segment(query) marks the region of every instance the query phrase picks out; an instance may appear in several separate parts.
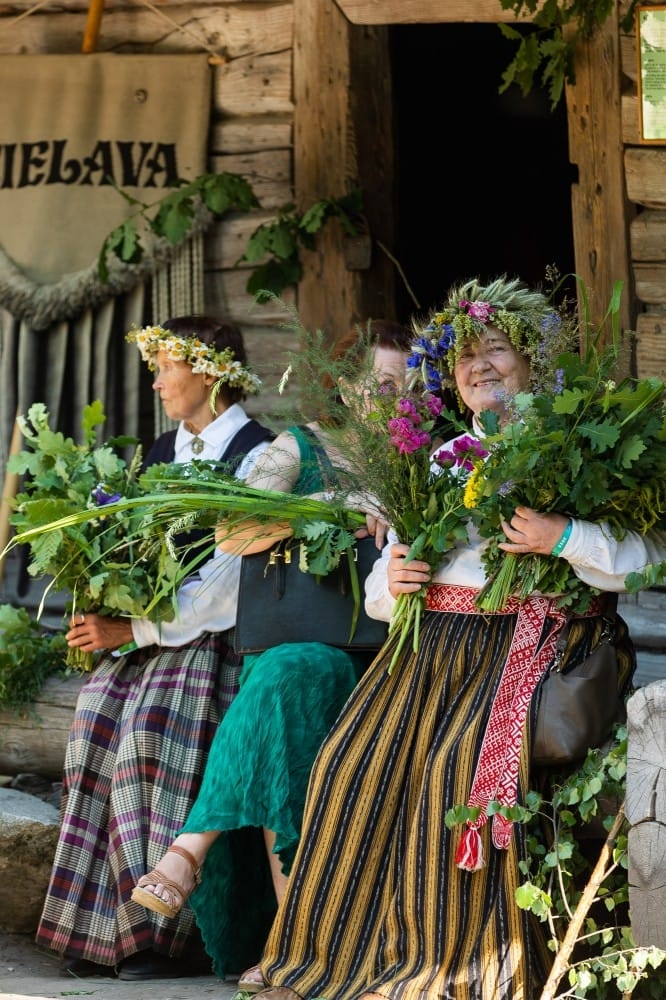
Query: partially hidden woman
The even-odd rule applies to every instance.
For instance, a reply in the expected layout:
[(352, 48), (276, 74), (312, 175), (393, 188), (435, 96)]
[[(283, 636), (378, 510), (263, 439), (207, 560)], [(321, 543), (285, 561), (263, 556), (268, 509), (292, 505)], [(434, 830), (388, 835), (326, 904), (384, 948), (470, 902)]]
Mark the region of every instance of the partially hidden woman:
[[(164, 851), (184, 822), (197, 795), (213, 734), (237, 692), (241, 659), (234, 653), (229, 634), (235, 623), (240, 559), (215, 550), (211, 531), (212, 550), (177, 592), (178, 613), (171, 623), (77, 613), (67, 634), (68, 645), (88, 651), (130, 649), (121, 655), (104, 655), (80, 691), (68, 740), (63, 775), (60, 830), (50, 882), (36, 936), (37, 943), (61, 954), (65, 973), (78, 976), (117, 974), (125, 980), (191, 975), (196, 969), (197, 950), (205, 958), (191, 910), (183, 911), (178, 920), (168, 923), (132, 903), (129, 897), (138, 878)], [(143, 463), (219, 460), (226, 470), (243, 479), (275, 435), (246, 414), (241, 401), (261, 383), (248, 367), (242, 335), (237, 326), (207, 316), (184, 316), (128, 334), (155, 375), (153, 384), (167, 416), (179, 425), (159, 437)]]
[[(257, 960), (284, 889), (299, 839), (306, 789), (311, 766), (321, 743), (371, 658), (318, 643), (293, 643), (273, 647), (259, 655), (245, 656), (238, 694), (216, 732), (198, 797), (180, 834), (152, 872), (139, 880), (133, 899), (170, 917), (178, 914), (188, 897), (217, 975), (237, 974), (251, 961)], [(334, 429), (325, 419), (287, 429), (263, 454), (248, 478), (250, 484), (272, 490), (316, 494), (332, 485), (331, 476), (343, 475), (353, 443), (345, 429), (345, 413), (350, 402), (364, 408), (363, 392), (397, 392), (404, 388), (407, 373), (406, 362), (412, 335), (408, 327), (384, 320), (372, 320), (366, 328), (353, 328), (334, 345), (333, 358), (349, 376), (340, 395), (336, 386), (325, 387), (335, 396), (330, 421), (338, 420)], [(249, 970), (238, 985), (251, 993), (264, 985), (256, 970)]]
[[(510, 732), (502, 727), (502, 705), (528, 710), (528, 702), (511, 699), (511, 680), (516, 676), (512, 642), (520, 627), (519, 656), (545, 656), (554, 622), (547, 597), (529, 597), (524, 608), (509, 603), (506, 613), (479, 613), (473, 601), (485, 582), (481, 552), (485, 543), (470, 525), (470, 543), (458, 543), (432, 575), (426, 561), (405, 561), (409, 546), (391, 539), (366, 582), (366, 611), (388, 621), (398, 595), (428, 588), (417, 653), (408, 639), (389, 673), (395, 639), (387, 643), (356, 687), (316, 759), (309, 786), (299, 850), (259, 967), (267, 985), (259, 1000), (358, 1000), (537, 1000), (552, 961), (542, 924), (515, 903), (515, 891), (522, 881), (519, 864), (527, 855), (525, 826), (499, 830), (499, 847), (490, 837), (498, 832), (482, 811), (479, 824), (482, 852), (470, 870), (458, 852), (462, 828), (447, 829), (443, 818), (450, 808), (493, 793), (504, 782), (520, 802), (529, 786), (529, 725), (523, 717)], [(473, 432), (482, 437), (478, 414), (489, 409), (505, 420), (507, 401), (530, 384), (530, 360), (538, 349), (549, 306), (545, 296), (503, 276), (484, 286), (476, 279), (451, 290), (444, 305), (449, 341), (440, 363), (473, 418)], [(567, 540), (556, 549), (583, 582), (607, 592), (622, 592), (627, 573), (664, 558), (664, 537), (629, 534), (619, 542), (600, 526), (574, 519)], [(566, 517), (521, 507), (505, 525), (505, 551), (550, 554), (569, 529)], [(589, 654), (603, 630), (602, 599), (588, 616), (573, 621), (566, 655), (571, 666)], [(627, 692), (636, 660), (623, 622), (616, 620), (620, 686)], [(531, 630), (523, 628), (526, 614), (537, 622)]]

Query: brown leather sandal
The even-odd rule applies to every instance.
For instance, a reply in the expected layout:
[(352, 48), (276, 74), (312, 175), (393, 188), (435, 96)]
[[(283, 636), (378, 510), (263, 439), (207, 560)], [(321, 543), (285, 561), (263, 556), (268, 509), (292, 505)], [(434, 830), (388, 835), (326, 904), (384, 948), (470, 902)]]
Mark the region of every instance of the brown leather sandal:
[(267, 984), (264, 980), (260, 965), (256, 965), (243, 972), (238, 980), (238, 988), (246, 993), (255, 994), (267, 988)]
[[(152, 911), (171, 918), (175, 917), (183, 907), (191, 894), (201, 884), (201, 869), (196, 860), (190, 852), (176, 845), (172, 845), (165, 853), (176, 853), (187, 861), (192, 870), (194, 885), (188, 892), (178, 883), (167, 878), (159, 869), (155, 869), (146, 875), (142, 876), (132, 892), (131, 899), (137, 903)], [(164, 899), (144, 887), (162, 885), (168, 894), (168, 899)]]
[(293, 990), (287, 987), (265, 987), (267, 988), (254, 995), (262, 1000), (302, 1000), (301, 996)]

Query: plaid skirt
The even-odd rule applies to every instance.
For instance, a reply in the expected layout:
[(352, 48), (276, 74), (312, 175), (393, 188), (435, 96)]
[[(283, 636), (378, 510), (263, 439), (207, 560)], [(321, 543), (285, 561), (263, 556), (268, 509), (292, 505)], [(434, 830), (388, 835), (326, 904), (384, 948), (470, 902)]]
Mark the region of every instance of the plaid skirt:
[(60, 832), (50, 881), (35, 941), (63, 955), (112, 966), (146, 948), (175, 958), (198, 937), (192, 910), (187, 906), (171, 921), (130, 901), (131, 891), (141, 876), (153, 868), (183, 826), (198, 792), (208, 752), (218, 724), (238, 690), (240, 659), (233, 651), (229, 633), (207, 633), (185, 647), (148, 647), (118, 658), (104, 657), (81, 690), (69, 736), (64, 766)]

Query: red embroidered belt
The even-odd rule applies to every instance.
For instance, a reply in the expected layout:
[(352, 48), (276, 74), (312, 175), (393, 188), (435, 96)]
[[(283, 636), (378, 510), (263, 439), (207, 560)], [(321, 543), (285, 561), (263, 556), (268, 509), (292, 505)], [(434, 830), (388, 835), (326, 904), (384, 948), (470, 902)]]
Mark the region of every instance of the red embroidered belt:
[[(503, 609), (493, 612), (482, 610), (476, 606), (475, 601), (479, 591), (473, 588), (448, 584), (434, 584), (427, 585), (425, 606), (427, 610), (467, 614), (519, 614), (526, 604), (536, 599), (531, 597), (527, 602), (521, 602), (517, 597), (510, 597)], [(603, 596), (592, 599), (588, 610), (584, 616), (577, 615), (573, 617), (592, 617), (604, 614), (607, 609), (607, 599)], [(538, 598), (552, 605), (552, 610), (559, 619), (564, 613), (561, 609), (555, 609), (554, 598)]]

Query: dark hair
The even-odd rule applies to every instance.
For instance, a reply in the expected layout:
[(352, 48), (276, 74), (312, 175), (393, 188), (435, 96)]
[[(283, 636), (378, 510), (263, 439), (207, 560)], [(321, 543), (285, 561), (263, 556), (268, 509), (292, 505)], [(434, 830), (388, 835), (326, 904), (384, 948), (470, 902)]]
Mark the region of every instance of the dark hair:
[[(218, 352), (228, 348), (233, 351), (234, 359), (247, 367), (247, 357), (242, 332), (235, 324), (208, 316), (196, 314), (169, 319), (161, 324), (162, 328), (184, 338), (195, 337), (205, 344), (214, 347)], [(220, 387), (219, 394), (226, 406), (246, 399), (246, 394), (242, 389), (223, 383)]]
[[(343, 360), (350, 371), (355, 368), (361, 369), (366, 361), (369, 351), (377, 346), (408, 352), (415, 336), (411, 329), (397, 322), (383, 319), (371, 320), (364, 326), (360, 325), (354, 326), (334, 344), (330, 355), (334, 361)], [(329, 373), (325, 373), (323, 379), (326, 389), (333, 389), (333, 379)]]
[(381, 347), (394, 349), (405, 352), (409, 351), (415, 335), (411, 329), (395, 321), (383, 319), (371, 319), (364, 325), (358, 325), (353, 327), (335, 343), (332, 353), (333, 359), (344, 358), (351, 362), (358, 361), (360, 367), (364, 361), (370, 348)]
[[(358, 324), (351, 328), (334, 345), (331, 351), (331, 357), (334, 362), (340, 362), (339, 368), (349, 377), (361, 372), (368, 362), (369, 352), (378, 347), (393, 349), (405, 353), (409, 352), (415, 336), (414, 331), (399, 322), (385, 319), (369, 319), (365, 325)], [(320, 412), (318, 420), (323, 423), (338, 422), (343, 405), (337, 389), (336, 377), (329, 372), (325, 372), (322, 377), (322, 385), (329, 398), (328, 403), (325, 408), (329, 412)]]

